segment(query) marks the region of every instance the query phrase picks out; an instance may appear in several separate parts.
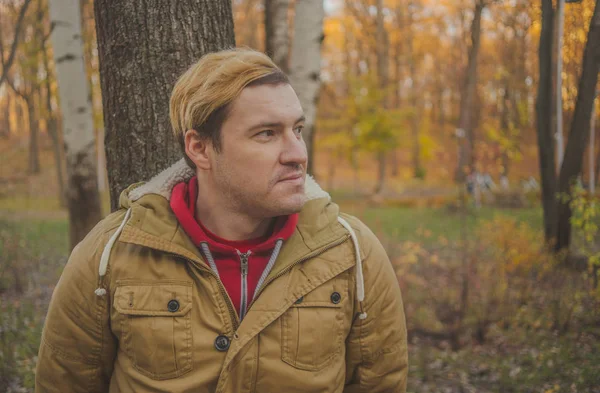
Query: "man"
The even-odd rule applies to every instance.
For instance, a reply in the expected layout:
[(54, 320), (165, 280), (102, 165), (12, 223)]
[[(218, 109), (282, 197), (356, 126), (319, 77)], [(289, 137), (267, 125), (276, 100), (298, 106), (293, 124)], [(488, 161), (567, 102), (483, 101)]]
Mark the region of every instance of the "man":
[(186, 157), (144, 184), (132, 185), (120, 195), (121, 209), (101, 221), (73, 251), (53, 295), (42, 338), (36, 374), (36, 392), (406, 392), (407, 344), (402, 300), (394, 270), (376, 236), (356, 218), (342, 214), (330, 198), (306, 173), (307, 155), (302, 135), (304, 116), (296, 95), (287, 78), (268, 57), (255, 51), (238, 49), (209, 54), (184, 73), (175, 85), (169, 106), (173, 128)]

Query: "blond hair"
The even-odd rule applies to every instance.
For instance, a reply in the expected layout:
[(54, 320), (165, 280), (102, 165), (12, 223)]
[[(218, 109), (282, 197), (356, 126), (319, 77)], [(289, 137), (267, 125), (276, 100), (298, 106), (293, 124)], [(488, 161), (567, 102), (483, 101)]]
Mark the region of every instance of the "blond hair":
[(178, 79), (173, 89), (170, 100), (170, 116), (173, 132), (181, 146), (187, 161), (193, 168), (193, 164), (185, 154), (185, 131), (192, 129), (197, 131), (201, 137), (210, 139), (215, 149), (220, 151), (220, 129), (227, 116), (229, 105), (241, 92), (244, 88), (251, 85), (268, 84), (276, 85), (289, 82), (286, 76), (269, 57), (260, 52), (245, 48), (237, 48), (207, 54), (185, 71)]

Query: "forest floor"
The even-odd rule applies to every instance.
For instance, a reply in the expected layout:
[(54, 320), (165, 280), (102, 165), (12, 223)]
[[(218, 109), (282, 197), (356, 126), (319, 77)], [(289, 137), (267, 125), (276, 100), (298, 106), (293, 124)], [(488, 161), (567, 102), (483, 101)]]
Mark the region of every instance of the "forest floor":
[[(452, 350), (447, 342), (432, 340), (411, 334), (411, 321), (409, 320), (410, 353), (409, 392), (438, 392), (442, 393), (477, 392), (600, 392), (600, 335), (577, 331), (558, 334), (541, 326), (533, 331), (518, 327), (506, 329), (499, 325), (493, 325), (484, 344), (469, 343), (458, 350)], [(33, 375), (43, 321), (52, 290), (68, 257), (68, 226), (64, 211), (47, 211), (34, 213), (4, 209), (0, 214), (0, 265), (9, 266), (17, 266), (14, 271), (0, 270), (0, 375), (11, 376), (10, 381), (0, 379), (0, 391), (15, 392), (33, 392)], [(388, 241), (396, 242), (425, 240), (430, 243), (458, 238), (460, 226), (456, 215), (439, 209), (383, 208), (362, 208), (356, 204), (349, 204), (345, 209), (360, 216), (363, 220)], [(540, 211), (536, 209), (497, 212), (489, 209), (482, 211), (480, 216), (470, 218), (470, 226), (495, 214), (510, 215), (520, 220), (541, 224)], [(19, 276), (19, 294), (15, 290), (15, 275)]]

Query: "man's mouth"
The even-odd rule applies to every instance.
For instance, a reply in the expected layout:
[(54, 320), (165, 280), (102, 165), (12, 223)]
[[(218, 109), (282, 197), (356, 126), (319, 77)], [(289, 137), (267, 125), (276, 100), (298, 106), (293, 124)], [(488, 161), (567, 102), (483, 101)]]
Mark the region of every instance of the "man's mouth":
[(304, 174), (302, 173), (296, 173), (298, 174), (289, 175), (279, 180), (279, 182), (283, 182), (296, 183), (300, 184), (301, 183), (304, 181)]

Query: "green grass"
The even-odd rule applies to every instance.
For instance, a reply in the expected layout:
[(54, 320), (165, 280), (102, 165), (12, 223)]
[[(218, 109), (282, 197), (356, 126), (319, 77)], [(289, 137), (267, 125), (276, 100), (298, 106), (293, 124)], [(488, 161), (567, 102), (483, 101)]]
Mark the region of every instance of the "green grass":
[(30, 218), (17, 220), (11, 219), (4, 219), (0, 218), (0, 231), (7, 233), (14, 239), (18, 239), (20, 243), (21, 248), (26, 248), (28, 254), (36, 258), (47, 256), (65, 256), (68, 252), (68, 223), (66, 219), (55, 219), (49, 220)]
[[(434, 241), (442, 237), (451, 241), (456, 241), (460, 239), (463, 225), (463, 213), (453, 212), (446, 208), (420, 208), (398, 207), (365, 207), (365, 204), (355, 203), (343, 203), (341, 207), (343, 211), (355, 215), (365, 222), (375, 232), (389, 236), (399, 241), (420, 241), (427, 243)], [(479, 209), (470, 209), (466, 215), (466, 227), (469, 232), (481, 222), (493, 219), (496, 214), (514, 218), (518, 221), (527, 223), (534, 229), (542, 229), (542, 210), (538, 208), (520, 209), (498, 209), (487, 207)], [(430, 230), (431, 234), (423, 233)]]

